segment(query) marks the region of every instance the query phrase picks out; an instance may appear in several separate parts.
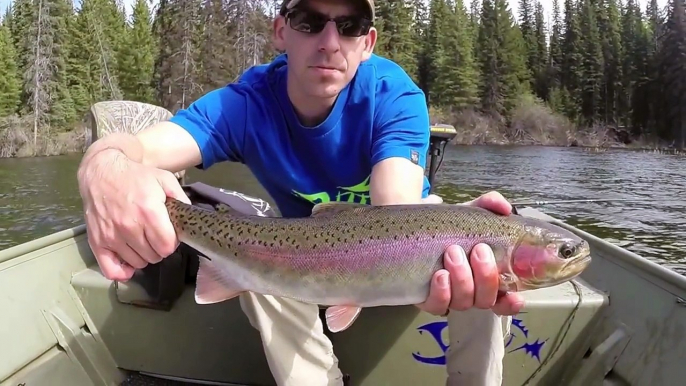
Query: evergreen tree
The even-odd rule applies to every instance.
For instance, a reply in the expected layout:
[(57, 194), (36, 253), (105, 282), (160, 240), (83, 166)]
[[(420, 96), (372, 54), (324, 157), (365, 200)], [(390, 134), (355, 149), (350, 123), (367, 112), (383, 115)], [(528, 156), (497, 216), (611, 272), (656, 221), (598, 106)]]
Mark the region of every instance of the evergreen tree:
[(126, 43), (120, 49), (120, 83), (124, 98), (149, 103), (154, 103), (154, 90), (152, 86), (152, 76), (154, 63), (155, 45), (152, 33), (151, 16), (146, 0), (136, 0), (133, 7), (132, 18), (132, 26), (124, 39)]
[(0, 24), (0, 117), (15, 114), (20, 103), (20, 81), (16, 63), (15, 51), (10, 32), (10, 27), (4, 23), (8, 20), (4, 19), (2, 24)]
[(470, 28), (468, 15), (462, 0), (457, 0), (453, 8), (448, 10), (441, 28), (444, 33), (440, 43), (442, 55), (437, 64), (438, 72), (436, 76), (436, 84), (434, 88), (437, 96), (436, 101), (440, 104), (450, 106), (453, 110), (458, 110), (473, 106), (478, 102), (478, 69), (473, 55), (472, 38), (469, 34), (462, 33)]
[(564, 7), (564, 20), (565, 30), (563, 42), (563, 51), (565, 54), (562, 65), (562, 84), (568, 94), (568, 98), (566, 98), (569, 102), (566, 106), (566, 114), (571, 119), (576, 120), (580, 113), (582, 71), (583, 53), (579, 15), (577, 9), (573, 0), (565, 0)]
[(417, 54), (419, 50), (418, 41), (414, 39), (415, 33), (413, 22), (413, 8), (411, 3), (406, 3), (405, 0), (382, 0), (377, 2), (377, 15), (379, 22), (379, 32), (376, 47), (379, 54), (388, 58), (394, 61), (398, 64), (417, 82)]
[(581, 80), (581, 112), (584, 126), (592, 126), (597, 120), (599, 111), (601, 82), (603, 75), (603, 69), (604, 65), (596, 14), (594, 3), (590, 0), (583, 0), (581, 12), (582, 53)]
[(621, 66), (622, 49), (621, 42), (621, 28), (619, 11), (616, 0), (603, 0), (599, 5), (599, 11), (598, 21), (602, 47), (604, 68), (600, 92), (599, 116), (608, 124), (617, 125), (619, 121), (618, 111), (621, 92), (622, 67)]
[(681, 148), (686, 148), (686, 78), (683, 74), (686, 74), (686, 5), (683, 0), (670, 0), (670, 6), (664, 30), (664, 35), (658, 56), (660, 75), (659, 81), (663, 95), (661, 101), (662, 108), (658, 111), (662, 114), (658, 133), (663, 140), (672, 140)]
[(483, 0), (481, 24), (479, 35), (479, 60), (481, 72), (481, 106), (483, 111), (505, 124), (511, 111), (517, 103), (518, 99), (529, 91), (528, 83), (530, 78), (526, 63), (526, 46), (520, 30), (516, 24), (505, 0)]

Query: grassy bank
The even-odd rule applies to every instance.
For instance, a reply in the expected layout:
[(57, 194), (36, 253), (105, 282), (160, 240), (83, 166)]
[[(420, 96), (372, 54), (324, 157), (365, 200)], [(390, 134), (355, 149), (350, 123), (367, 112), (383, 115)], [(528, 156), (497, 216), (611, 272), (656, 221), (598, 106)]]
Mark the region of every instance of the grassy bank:
[(451, 143), (462, 145), (516, 145), (567, 146), (576, 146), (599, 150), (618, 147), (656, 151), (662, 151), (670, 145), (642, 139), (634, 140), (628, 144), (621, 141), (621, 133), (609, 126), (579, 127), (560, 114), (554, 112), (547, 106), (532, 99), (524, 98), (514, 110), (509, 124), (502, 119), (485, 115), (474, 109), (452, 111), (430, 108), (431, 124), (447, 123), (454, 126), (457, 130), (457, 135)]
[(81, 153), (85, 151), (87, 143), (89, 143), (90, 132), (82, 125), (71, 131), (54, 131), (45, 129), (37, 131), (34, 142), (33, 120), (31, 116), (20, 117), (14, 116), (0, 118), (0, 158), (47, 156), (60, 155), (72, 153)]

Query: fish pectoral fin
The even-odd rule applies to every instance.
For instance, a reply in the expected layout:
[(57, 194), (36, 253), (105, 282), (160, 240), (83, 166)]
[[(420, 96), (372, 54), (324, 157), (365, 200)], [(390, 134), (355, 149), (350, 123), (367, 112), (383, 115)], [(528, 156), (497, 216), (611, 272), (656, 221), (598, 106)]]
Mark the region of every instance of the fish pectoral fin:
[(313, 207), (311, 217), (329, 215), (337, 213), (348, 210), (352, 210), (358, 208), (365, 208), (369, 207), (368, 205), (356, 203), (340, 202), (326, 202), (315, 204)]
[(231, 299), (239, 295), (244, 290), (236, 288), (222, 279), (219, 269), (208, 259), (200, 257), (199, 262), (199, 267), (196, 280), (196, 284), (195, 299), (197, 304), (213, 304)]
[(361, 311), (361, 307), (351, 306), (333, 306), (328, 308), (325, 313), (326, 321), (328, 327), (333, 333), (342, 331), (348, 328), (356, 319)]

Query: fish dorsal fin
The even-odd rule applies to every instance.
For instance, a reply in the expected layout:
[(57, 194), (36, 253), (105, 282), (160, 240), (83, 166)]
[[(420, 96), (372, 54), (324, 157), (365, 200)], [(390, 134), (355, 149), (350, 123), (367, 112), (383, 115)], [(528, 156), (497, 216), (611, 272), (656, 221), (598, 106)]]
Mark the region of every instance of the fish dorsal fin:
[(343, 202), (326, 202), (324, 203), (319, 203), (314, 205), (311, 216), (313, 217), (330, 215), (344, 211), (362, 207), (368, 207), (364, 204)]

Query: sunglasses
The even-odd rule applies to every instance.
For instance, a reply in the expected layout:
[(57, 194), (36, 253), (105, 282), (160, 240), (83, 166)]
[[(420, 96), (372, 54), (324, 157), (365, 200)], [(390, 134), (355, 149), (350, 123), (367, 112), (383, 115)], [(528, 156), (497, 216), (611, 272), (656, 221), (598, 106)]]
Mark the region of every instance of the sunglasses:
[(333, 21), (336, 25), (337, 31), (341, 36), (352, 37), (359, 37), (367, 34), (372, 26), (372, 21), (367, 18), (360, 16), (343, 16), (332, 18), (314, 11), (299, 9), (293, 9), (285, 15), (286, 20), (294, 30), (305, 33), (314, 34), (321, 32), (329, 21)]

